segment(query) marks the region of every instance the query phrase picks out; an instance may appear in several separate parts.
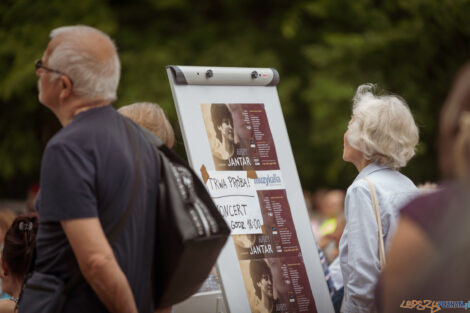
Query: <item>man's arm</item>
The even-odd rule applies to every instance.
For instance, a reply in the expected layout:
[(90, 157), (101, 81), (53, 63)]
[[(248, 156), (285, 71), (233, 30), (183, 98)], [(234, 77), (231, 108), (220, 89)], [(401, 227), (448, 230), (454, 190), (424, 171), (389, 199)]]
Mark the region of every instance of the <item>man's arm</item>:
[(124, 274), (118, 264), (111, 248), (106, 238), (98, 218), (78, 218), (80, 219), (62, 220), (61, 224), (77, 259), (82, 274), (89, 283), (100, 299), (110, 312), (123, 312), (128, 313), (133, 312), (138, 313), (137, 309), (131, 288)]

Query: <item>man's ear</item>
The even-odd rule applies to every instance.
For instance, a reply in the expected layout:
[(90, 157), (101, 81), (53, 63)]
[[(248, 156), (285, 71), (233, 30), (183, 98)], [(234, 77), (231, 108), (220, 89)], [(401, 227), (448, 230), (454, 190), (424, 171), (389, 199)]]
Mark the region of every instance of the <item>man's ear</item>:
[(63, 100), (67, 98), (72, 94), (73, 86), (71, 81), (67, 76), (63, 75), (62, 74), (60, 78), (61, 90), (60, 95), (60, 99)]

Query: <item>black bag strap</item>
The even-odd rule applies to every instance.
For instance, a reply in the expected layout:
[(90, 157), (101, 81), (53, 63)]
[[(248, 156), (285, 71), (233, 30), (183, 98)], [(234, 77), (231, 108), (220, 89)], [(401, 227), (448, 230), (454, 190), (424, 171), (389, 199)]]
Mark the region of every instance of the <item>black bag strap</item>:
[[(184, 165), (184, 167), (188, 168), (192, 170), (183, 159), (179, 156), (171, 149), (157, 136), (156, 136), (151, 132), (138, 124), (144, 135), (150, 143), (152, 145), (153, 149), (156, 153), (157, 159), (160, 155), (160, 153), (170, 160), (173, 163)], [(161, 171), (160, 174), (161, 176)]]
[[(124, 118), (126, 123), (126, 127), (130, 134), (133, 150), (135, 153), (135, 165), (136, 173), (134, 182), (132, 192), (131, 198), (127, 207), (124, 213), (117, 224), (106, 234), (109, 244), (112, 245), (118, 236), (121, 232), (127, 220), (135, 201), (136, 196), (138, 187), (138, 182), (140, 179), (140, 173), (141, 175), (140, 166), (141, 160), (139, 148), (136, 138), (136, 131), (137, 130), (133, 129), (132, 122), (128, 118)], [(77, 271), (65, 285), (63, 293), (67, 295), (70, 291), (78, 285), (84, 278), (81, 271)]]

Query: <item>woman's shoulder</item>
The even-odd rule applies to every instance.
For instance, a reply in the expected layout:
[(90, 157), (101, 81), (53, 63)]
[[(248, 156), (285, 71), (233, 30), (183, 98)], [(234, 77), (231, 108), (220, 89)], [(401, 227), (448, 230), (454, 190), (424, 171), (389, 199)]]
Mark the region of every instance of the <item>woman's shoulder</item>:
[(412, 180), (398, 170), (389, 168), (383, 168), (385, 169), (372, 173), (369, 176), (371, 180), (376, 181), (403, 186), (405, 188), (409, 188), (416, 189), (416, 186)]
[(387, 168), (382, 170), (378, 171), (372, 173), (366, 177), (374, 186), (379, 196), (384, 199), (399, 199), (404, 198), (408, 201), (418, 195), (419, 191), (413, 181), (403, 174), (396, 170)]
[(348, 187), (347, 191), (347, 195), (362, 193), (369, 194), (368, 178), (366, 176), (365, 178), (357, 179)]
[(377, 191), (380, 191), (380, 189), (391, 190), (396, 189), (396, 186), (401, 186), (405, 188), (412, 189), (417, 189), (413, 182), (404, 175), (395, 170), (392, 169), (385, 166), (381, 166), (374, 163), (372, 163), (362, 170), (355, 180), (353, 182), (348, 189), (349, 192), (369, 191), (370, 187), (370, 184), (374, 186)]

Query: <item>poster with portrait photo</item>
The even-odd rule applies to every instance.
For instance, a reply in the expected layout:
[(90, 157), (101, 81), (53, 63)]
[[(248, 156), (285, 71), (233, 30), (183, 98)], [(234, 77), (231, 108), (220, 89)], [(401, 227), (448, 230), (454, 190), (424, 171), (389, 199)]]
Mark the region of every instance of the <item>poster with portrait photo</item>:
[(262, 234), (237, 235), (233, 235), (236, 250), (239, 260), (249, 259), (279, 257), (289, 257), (302, 256), (297, 236), (285, 190), (282, 189), (278, 190), (257, 190), (257, 197), (259, 202), (263, 223)]
[(265, 109), (264, 104), (260, 103), (202, 103), (201, 109), (206, 130), (216, 170), (224, 171), (231, 170), (278, 170), (279, 166), (276, 152)]
[(316, 312), (315, 304), (305, 271), (305, 267), (302, 261), (295, 257), (293, 258), (273, 258), (246, 260), (240, 260), (240, 265), (244, 282), (250, 305), (251, 311), (255, 313), (294, 312)]

